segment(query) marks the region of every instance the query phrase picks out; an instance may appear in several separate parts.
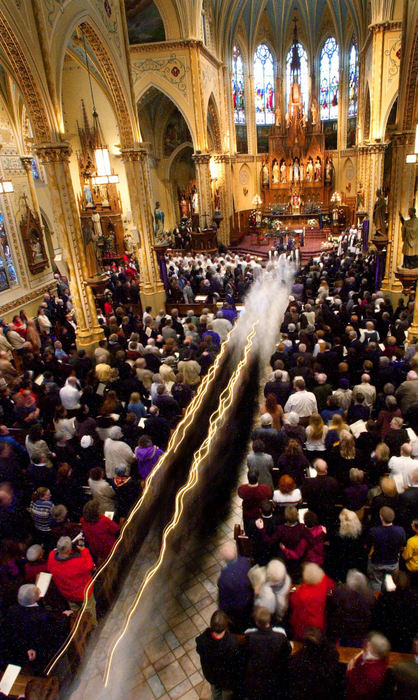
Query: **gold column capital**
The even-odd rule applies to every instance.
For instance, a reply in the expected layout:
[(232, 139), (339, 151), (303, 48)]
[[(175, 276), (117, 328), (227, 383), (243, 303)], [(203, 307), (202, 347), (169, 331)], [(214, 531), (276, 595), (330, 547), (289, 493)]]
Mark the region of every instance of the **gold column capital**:
[(209, 153), (193, 153), (192, 157), (196, 164), (201, 165), (209, 164), (211, 156), (211, 154)]
[(26, 172), (29, 173), (31, 170), (33, 158), (31, 155), (26, 155), (24, 156), (20, 156), (20, 159), (23, 166)]
[(146, 148), (134, 147), (132, 148), (125, 148), (121, 149), (121, 157), (124, 162), (138, 162), (146, 159), (147, 153)]
[(69, 161), (72, 151), (71, 145), (67, 142), (63, 142), (59, 143), (41, 143), (33, 147), (42, 164), (64, 162)]

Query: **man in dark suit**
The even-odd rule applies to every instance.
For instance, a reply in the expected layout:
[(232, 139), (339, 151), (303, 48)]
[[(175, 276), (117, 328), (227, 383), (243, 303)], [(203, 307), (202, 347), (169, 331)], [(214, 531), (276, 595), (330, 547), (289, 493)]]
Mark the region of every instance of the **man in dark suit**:
[(270, 393), (275, 394), (278, 404), (284, 406), (290, 394), (291, 386), (289, 382), (282, 381), (282, 377), (283, 375), (282, 370), (274, 370), (274, 379), (267, 382), (264, 389), (264, 394), (265, 398)]
[(203, 675), (210, 684), (212, 691), (212, 698), (219, 698), (225, 700), (232, 697), (233, 693), (238, 687), (240, 678), (241, 662), (242, 656), (237, 638), (232, 636), (228, 630), (228, 619), (224, 611), (218, 610), (213, 613), (210, 622), (210, 627), (196, 638), (196, 648), (200, 658)]
[(291, 647), (283, 628), (271, 628), (271, 613), (265, 608), (259, 607), (255, 609), (254, 618), (256, 628), (247, 630), (245, 635), (246, 667), (244, 684), (245, 690), (245, 695), (248, 700), (266, 700), (287, 698), (288, 677), (288, 660), (291, 654)]
[(166, 419), (160, 416), (158, 407), (154, 405), (150, 407), (149, 413), (146, 418), (143, 433), (151, 437), (153, 444), (157, 445), (161, 450), (166, 451), (170, 437), (170, 424)]
[(56, 652), (62, 644), (69, 632), (68, 616), (73, 613), (68, 610), (61, 614), (54, 615), (43, 608), (40, 602), (40, 590), (33, 584), (24, 584), (18, 590), (18, 603), (7, 610), (3, 624), (4, 653), (8, 662), (26, 666), (29, 661), (33, 669), (39, 672)]
[(411, 486), (405, 490), (402, 494), (399, 495), (397, 513), (399, 524), (403, 526), (408, 537), (413, 535), (411, 524), (413, 519), (418, 518), (418, 468), (412, 472), (411, 479)]
[(329, 525), (333, 525), (335, 518), (335, 506), (339, 492), (339, 486), (336, 479), (328, 475), (328, 467), (326, 462), (322, 459), (317, 459), (314, 463), (314, 467), (317, 472), (317, 476), (313, 478), (306, 478), (302, 484), (302, 492), (303, 500), (306, 501), (308, 508), (317, 514), (321, 524)]
[(252, 610), (254, 594), (253, 589), (248, 574), (251, 564), (245, 557), (238, 556), (236, 546), (234, 542), (230, 542), (223, 546), (221, 554), (226, 565), (222, 570), (218, 582), (218, 590), (219, 608), (228, 615), (233, 625), (235, 630), (241, 633), (247, 628)]

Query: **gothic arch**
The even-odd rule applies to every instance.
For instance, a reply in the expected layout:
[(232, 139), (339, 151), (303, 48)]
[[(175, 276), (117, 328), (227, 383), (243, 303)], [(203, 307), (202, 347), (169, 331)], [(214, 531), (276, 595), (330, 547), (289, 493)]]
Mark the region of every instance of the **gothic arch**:
[(222, 144), (219, 113), (215, 99), (212, 92), (209, 97), (207, 108), (207, 128), (209, 128), (209, 120), (213, 126), (213, 130), (214, 142), (215, 148), (218, 153), (222, 152)]
[(172, 165), (180, 152), (186, 148), (193, 148), (193, 144), (190, 142), (186, 142), (179, 145), (172, 153), (167, 161), (165, 172), (164, 176), (166, 180), (170, 180), (170, 174)]
[(48, 102), (43, 100), (43, 95), (35, 78), (36, 69), (28, 62), (27, 54), (21, 46), (17, 36), (4, 13), (0, 10), (0, 46), (5, 56), (7, 63), (5, 67), (14, 78), (22, 93), (27, 108), (35, 139), (39, 142), (47, 142), (52, 140), (52, 129), (47, 106)]
[(154, 88), (162, 93), (173, 102), (185, 120), (188, 128), (195, 148), (196, 140), (194, 117), (192, 122), (189, 113), (190, 109), (190, 105), (184, 104), (182, 100), (179, 100), (175, 90), (167, 89), (167, 86), (158, 83), (153, 80), (148, 78), (148, 79), (141, 82), (139, 90), (137, 84), (135, 86), (135, 102), (137, 106), (142, 97), (146, 94), (149, 89)]
[(78, 14), (66, 31), (66, 37), (63, 41), (63, 47), (58, 64), (59, 68), (58, 87), (58, 94), (62, 102), (62, 79), (64, 60), (69, 40), (74, 31), (78, 26), (83, 31), (86, 41), (93, 51), (98, 62), (104, 80), (107, 86), (118, 125), (120, 138), (121, 148), (132, 148), (139, 139), (135, 132), (137, 131), (133, 113), (129, 106), (118, 72), (115, 66), (116, 62), (114, 58), (106, 47), (105, 42), (99, 29), (92, 18), (86, 12)]

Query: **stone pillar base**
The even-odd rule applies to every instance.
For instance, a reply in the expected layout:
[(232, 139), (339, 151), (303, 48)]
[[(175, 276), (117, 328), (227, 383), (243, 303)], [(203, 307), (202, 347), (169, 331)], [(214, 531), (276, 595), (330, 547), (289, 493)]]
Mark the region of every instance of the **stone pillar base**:
[(76, 343), (77, 349), (84, 349), (88, 355), (92, 355), (100, 340), (102, 340), (105, 338), (103, 330), (100, 326), (96, 326), (92, 331), (86, 331), (76, 332)]
[[(160, 291), (148, 292), (140, 291), (140, 295), (142, 307), (144, 311), (147, 306), (152, 306), (152, 314), (155, 316), (160, 309), (165, 309), (166, 294), (164, 290)], [(173, 308), (175, 305), (173, 303)]]

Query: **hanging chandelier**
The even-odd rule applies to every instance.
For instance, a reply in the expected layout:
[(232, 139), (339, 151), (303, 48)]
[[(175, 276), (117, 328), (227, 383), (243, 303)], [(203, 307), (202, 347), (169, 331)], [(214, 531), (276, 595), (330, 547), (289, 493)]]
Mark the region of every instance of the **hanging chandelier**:
[(115, 184), (119, 183), (119, 176), (113, 173), (111, 168), (109, 150), (105, 142), (97, 110), (95, 104), (91, 75), (84, 32), (82, 30), (85, 58), (92, 102), (93, 128), (95, 136), (95, 142), (94, 155), (96, 167), (96, 173), (92, 178), (92, 185), (98, 185)]

